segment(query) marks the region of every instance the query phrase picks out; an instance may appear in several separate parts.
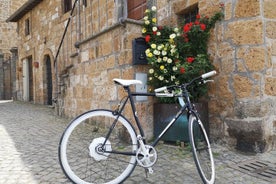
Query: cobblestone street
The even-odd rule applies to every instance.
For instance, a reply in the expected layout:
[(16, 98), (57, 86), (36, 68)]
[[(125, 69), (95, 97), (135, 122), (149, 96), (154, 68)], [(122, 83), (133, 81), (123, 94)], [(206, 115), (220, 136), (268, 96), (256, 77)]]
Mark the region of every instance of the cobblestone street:
[[(59, 140), (63, 132), (69, 121), (66, 119), (55, 116), (53, 109), (46, 106), (29, 104), (29, 103), (6, 101), (0, 101), (0, 184), (64, 184), (70, 183), (63, 174), (58, 161), (58, 150)], [(189, 184), (193, 183), (200, 184), (201, 181), (195, 167), (191, 152), (185, 151), (181, 148), (170, 145), (160, 144), (157, 148), (158, 156), (158, 160), (154, 168), (154, 174), (146, 177), (144, 169), (137, 167), (131, 176), (125, 183), (132, 184), (130, 183), (144, 184), (153, 183), (164, 184), (173, 183), (171, 184), (185, 183)], [(213, 145), (213, 150), (215, 158), (216, 172), (216, 184), (261, 184), (276, 183), (275, 175), (271, 178), (268, 177), (254, 176), (254, 173), (248, 173), (235, 169), (237, 165), (249, 160), (254, 160), (271, 164), (268, 166), (276, 171), (276, 150), (264, 154), (252, 155), (247, 155), (235, 152), (219, 145)]]

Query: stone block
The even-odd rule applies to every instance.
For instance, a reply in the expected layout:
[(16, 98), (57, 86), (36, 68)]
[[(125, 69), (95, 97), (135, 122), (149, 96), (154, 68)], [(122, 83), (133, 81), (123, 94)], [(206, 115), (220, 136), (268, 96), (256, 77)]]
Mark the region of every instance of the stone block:
[(234, 17), (241, 18), (248, 17), (252, 17), (259, 16), (260, 14), (260, 0), (238, 0), (236, 4), (235, 3), (235, 8)]
[(266, 78), (265, 79), (265, 94), (271, 96), (276, 96), (276, 78), (268, 77)]
[(245, 100), (237, 102), (237, 103), (234, 108), (235, 116), (240, 119), (251, 118), (259, 118), (264, 117), (273, 113), (273, 112), (270, 111), (273, 109), (273, 105), (271, 100), (270, 99), (266, 100), (259, 100), (254, 99), (250, 100)]
[(266, 139), (265, 138), (264, 123), (266, 123), (261, 119), (257, 118), (251, 119), (233, 119), (227, 118), (225, 121), (226, 126), (228, 127), (227, 130), (229, 136), (235, 139), (236, 139), (236, 147), (237, 149), (245, 152), (249, 152), (260, 153), (265, 152), (268, 148), (268, 143)]
[(243, 98), (250, 97), (252, 95), (253, 83), (248, 77), (243, 76), (239, 75), (235, 75), (233, 78), (233, 84), (234, 90), (234, 94), (236, 94), (237, 98)]
[(275, 10), (276, 8), (276, 1), (274, 0), (264, 0), (263, 2), (263, 6), (264, 10), (263, 10), (265, 18), (274, 19), (276, 18)]
[(252, 20), (244, 20), (235, 22), (231, 22), (227, 25), (226, 32), (226, 39), (230, 39), (235, 45), (239, 45), (258, 44), (262, 44), (264, 43), (263, 34), (264, 34), (263, 29), (263, 23), (261, 19), (256, 19)]
[(268, 21), (266, 24), (266, 37), (270, 38), (271, 39), (276, 39), (276, 32), (275, 34), (276, 26), (276, 22), (272, 21)]
[(261, 47), (252, 47), (248, 48), (242, 48), (238, 49), (237, 54), (237, 58), (239, 59), (243, 59), (244, 62), (246, 66), (249, 71), (260, 71), (264, 70), (265, 66), (266, 51), (265, 48)]
[(225, 20), (229, 20), (233, 17), (233, 13), (232, 9), (233, 3), (231, 2), (227, 2), (226, 4), (225, 2), (224, 9), (225, 9), (224, 12), (224, 18)]
[(231, 100), (233, 97), (233, 95), (229, 87), (229, 77), (227, 75), (223, 75), (225, 76), (220, 77), (217, 82), (217, 95), (221, 98), (225, 100)]

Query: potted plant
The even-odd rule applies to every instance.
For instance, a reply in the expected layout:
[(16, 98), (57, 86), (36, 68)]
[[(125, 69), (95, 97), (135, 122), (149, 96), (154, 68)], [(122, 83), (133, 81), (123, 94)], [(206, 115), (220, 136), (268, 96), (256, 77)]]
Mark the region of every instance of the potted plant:
[[(187, 82), (194, 78), (199, 76), (204, 73), (211, 71), (214, 67), (211, 62), (208, 53), (208, 42), (210, 31), (215, 25), (216, 22), (221, 19), (223, 15), (222, 12), (217, 12), (211, 18), (197, 14), (195, 22), (187, 22), (183, 25), (179, 27), (162, 26), (158, 25), (156, 15), (156, 8), (154, 5), (152, 8), (145, 11), (144, 21), (144, 25), (142, 29), (142, 33), (149, 48), (145, 51), (148, 63), (150, 66), (148, 73), (148, 83), (152, 89), (158, 88), (163, 86), (176, 85)], [(191, 87), (191, 99), (195, 102), (207, 94), (207, 85), (203, 85), (196, 89), (196, 85)], [(174, 103), (176, 99), (168, 98), (160, 98), (160, 103)], [(159, 117), (154, 117), (154, 123), (159, 123), (162, 112), (157, 112), (155, 107), (155, 115)], [(175, 105), (166, 109), (173, 109), (175, 112)], [(162, 109), (158, 103), (159, 109)], [(159, 122), (155, 122), (157, 118)]]

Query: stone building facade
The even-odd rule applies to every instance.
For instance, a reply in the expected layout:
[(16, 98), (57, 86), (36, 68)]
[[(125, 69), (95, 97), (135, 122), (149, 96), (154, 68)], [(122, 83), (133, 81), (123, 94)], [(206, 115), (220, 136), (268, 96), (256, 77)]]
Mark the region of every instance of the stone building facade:
[[(141, 37), (142, 16), (146, 6), (156, 5), (158, 10), (157, 17), (160, 24), (176, 25), (179, 17), (197, 6), (200, 14), (210, 15), (219, 10), (219, 4), (223, 3), (225, 16), (223, 21), (218, 23), (212, 33), (209, 48), (210, 55), (219, 73), (215, 79), (215, 83), (210, 85), (210, 96), (209, 105), (211, 138), (215, 140), (224, 140), (231, 145), (245, 151), (262, 152), (275, 147), (276, 123), (276, 91), (275, 87), (276, 81), (275, 65), (276, 61), (276, 38), (273, 31), (276, 24), (276, 14), (272, 12), (276, 7), (276, 1), (272, 0), (165, 0), (158, 1), (150, 0), (129, 1), (125, 0), (105, 1), (97, 0), (77, 1), (75, 8), (71, 17), (68, 8), (72, 10), (75, 1), (41, 0), (37, 1), (29, 0), (23, 7), (10, 16), (8, 21), (17, 22), (19, 39), (18, 50), (19, 55), (17, 65), (18, 99), (44, 104), (50, 104), (53, 97), (58, 114), (72, 117), (89, 109), (102, 108), (114, 108), (123, 96), (123, 90), (112, 82), (113, 78), (133, 79), (139, 74), (146, 74), (148, 69), (147, 65), (132, 65), (132, 41), (136, 38)], [(137, 110), (149, 139), (152, 134), (153, 99), (149, 98), (145, 101), (137, 101)], [(63, 34), (64, 40), (59, 48)], [(130, 116), (130, 112), (126, 111), (126, 116)], [(67, 28), (67, 32), (63, 31)]]
[(15, 71), (15, 63), (13, 59), (12, 52), (16, 52), (16, 49), (11, 47), (17, 45), (17, 41), (16, 37), (13, 36), (16, 35), (16, 23), (7, 23), (6, 20), (12, 12), (16, 11), (25, 1), (7, 0), (1, 0), (0, 3), (0, 99), (10, 99), (15, 96), (14, 95), (16, 90), (15, 81), (16, 72)]

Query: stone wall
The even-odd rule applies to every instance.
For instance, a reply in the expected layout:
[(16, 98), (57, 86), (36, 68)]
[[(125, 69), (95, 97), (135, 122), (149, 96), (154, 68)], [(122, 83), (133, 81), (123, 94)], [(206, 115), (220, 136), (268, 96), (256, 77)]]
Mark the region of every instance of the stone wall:
[(274, 84), (275, 78), (273, 62), (273, 45), (275, 39), (269, 30), (273, 29), (273, 23), (276, 21), (275, 16), (271, 8), (276, 6), (276, 2), (271, 0), (261, 1), (252, 0), (245, 1), (238, 0), (234, 1), (226, 1), (225, 6), (225, 21), (218, 26), (214, 39), (220, 41), (211, 47), (216, 48), (216, 52), (212, 53), (214, 59), (214, 63), (219, 71), (219, 75), (216, 79), (211, 91), (212, 97), (210, 101), (210, 108), (213, 113), (211, 118), (214, 123), (211, 128), (213, 137), (219, 137), (224, 136), (229, 144), (236, 146), (239, 150), (255, 152), (262, 152), (275, 146), (275, 104), (276, 104)]
[(12, 58), (11, 48), (15, 46), (17, 46), (18, 42), (17, 35), (17, 31), (16, 33), (17, 28), (16, 23), (7, 23), (6, 21), (9, 16), (23, 4), (26, 0), (19, 1), (15, 0), (1, 0), (0, 3), (0, 58), (0, 99), (10, 99), (15, 96), (14, 95), (16, 89), (15, 84), (15, 79), (16, 75), (15, 70), (15, 62)]

